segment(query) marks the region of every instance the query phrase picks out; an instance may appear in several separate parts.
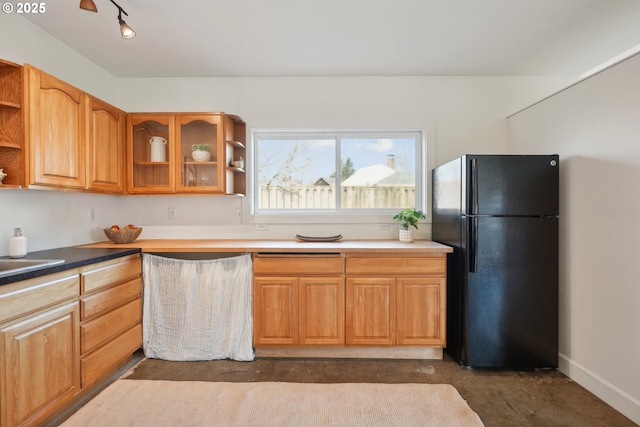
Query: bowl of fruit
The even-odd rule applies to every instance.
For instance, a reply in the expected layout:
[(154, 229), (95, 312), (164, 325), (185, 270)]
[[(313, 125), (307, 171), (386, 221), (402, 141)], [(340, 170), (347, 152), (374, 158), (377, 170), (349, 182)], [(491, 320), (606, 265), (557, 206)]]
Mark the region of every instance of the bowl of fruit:
[(109, 228), (103, 229), (106, 236), (113, 242), (118, 244), (122, 244), (131, 243), (137, 239), (142, 231), (142, 227), (138, 227), (132, 224), (128, 224), (127, 226), (121, 228), (117, 225), (113, 225)]

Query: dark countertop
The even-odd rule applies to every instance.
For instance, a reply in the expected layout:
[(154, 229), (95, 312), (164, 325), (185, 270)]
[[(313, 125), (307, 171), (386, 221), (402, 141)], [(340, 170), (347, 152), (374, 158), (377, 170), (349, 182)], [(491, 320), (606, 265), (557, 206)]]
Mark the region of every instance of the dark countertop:
[[(137, 248), (93, 248), (66, 247), (62, 248), (31, 252), (21, 259), (65, 259), (64, 263), (52, 265), (30, 270), (4, 277), (0, 277), (0, 286), (45, 275), (67, 270), (112, 259), (142, 252)], [(0, 258), (9, 258), (7, 255)]]

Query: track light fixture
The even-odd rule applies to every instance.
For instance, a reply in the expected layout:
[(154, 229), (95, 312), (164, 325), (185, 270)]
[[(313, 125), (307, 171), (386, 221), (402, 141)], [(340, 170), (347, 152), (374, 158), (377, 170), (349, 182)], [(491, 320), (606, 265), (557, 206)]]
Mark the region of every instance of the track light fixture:
[[(118, 20), (120, 27), (121, 34), (124, 39), (131, 39), (136, 36), (136, 32), (122, 19), (122, 14), (128, 16), (127, 12), (121, 7), (113, 0), (109, 0), (118, 8)], [(97, 8), (93, 0), (80, 0), (80, 8), (87, 11), (97, 12)]]
[(97, 12), (97, 8), (93, 0), (81, 0), (80, 3), (80, 8), (84, 10), (92, 11), (93, 12)]

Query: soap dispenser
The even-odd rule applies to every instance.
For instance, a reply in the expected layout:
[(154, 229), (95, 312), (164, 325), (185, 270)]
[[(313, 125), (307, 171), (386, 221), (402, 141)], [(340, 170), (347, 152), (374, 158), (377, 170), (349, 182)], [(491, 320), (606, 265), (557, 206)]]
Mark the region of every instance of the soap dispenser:
[(14, 236), (9, 238), (9, 246), (8, 250), (10, 258), (20, 258), (24, 257), (27, 253), (27, 238), (21, 234), (21, 228), (14, 228)]

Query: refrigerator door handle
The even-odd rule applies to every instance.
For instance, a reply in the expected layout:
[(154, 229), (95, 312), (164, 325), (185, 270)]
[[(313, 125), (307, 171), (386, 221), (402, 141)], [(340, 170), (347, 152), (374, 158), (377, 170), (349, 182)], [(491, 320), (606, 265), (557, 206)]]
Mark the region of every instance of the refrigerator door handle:
[(469, 235), (469, 273), (476, 273), (477, 269), (478, 253), (478, 223), (477, 225), (478, 217), (469, 217)]
[(472, 200), (470, 201), (471, 213), (473, 215), (477, 215), (479, 210), (478, 203), (478, 188), (477, 184), (478, 180), (478, 171), (477, 158), (471, 158), (471, 173), (470, 182), (471, 190), (470, 192)]

